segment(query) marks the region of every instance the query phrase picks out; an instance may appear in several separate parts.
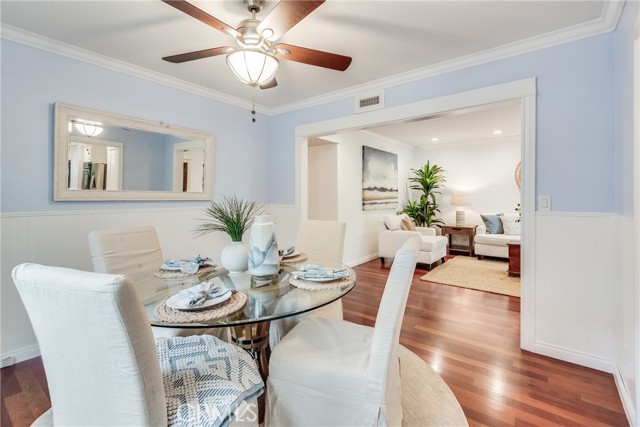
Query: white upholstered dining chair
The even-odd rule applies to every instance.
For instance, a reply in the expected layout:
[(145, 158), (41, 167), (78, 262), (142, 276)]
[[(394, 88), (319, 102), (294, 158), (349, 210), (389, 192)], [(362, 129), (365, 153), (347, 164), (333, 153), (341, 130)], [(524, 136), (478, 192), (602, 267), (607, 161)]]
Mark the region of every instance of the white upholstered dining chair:
[[(320, 263), (327, 262), (343, 262), (343, 257), (346, 223), (341, 221), (321, 220), (302, 220), (299, 225), (296, 242), (296, 250), (307, 254), (310, 259)], [(308, 313), (273, 321), (270, 326), (270, 343), (271, 349), (295, 326), (307, 315), (342, 320), (343, 314), (342, 301), (338, 300), (332, 303), (312, 311)], [(298, 300), (302, 295), (291, 293), (284, 296), (275, 308), (274, 313), (290, 311), (299, 306), (308, 307), (308, 302)]]
[(88, 237), (89, 247), (93, 264), (94, 272), (114, 274), (124, 274), (136, 282), (144, 279), (160, 269), (164, 261), (161, 248), (155, 227), (148, 225), (138, 227), (100, 230), (90, 231)]
[[(155, 227), (147, 225), (137, 227), (99, 230), (89, 231), (88, 240), (94, 271), (98, 273), (119, 274), (127, 275), (138, 287), (138, 292), (145, 293), (141, 289), (147, 285), (155, 286), (154, 273), (158, 271), (164, 262), (163, 255)], [(190, 329), (186, 328), (173, 328), (151, 327), (155, 337), (184, 336), (206, 334), (227, 340), (227, 328)]]
[(131, 281), (124, 276), (103, 274), (32, 264), (22, 264), (13, 269), (13, 279), (28, 313), (39, 344), (50, 392), (52, 408), (39, 418), (34, 425), (89, 426), (101, 425), (116, 426), (151, 426), (222, 425), (235, 415), (236, 421), (232, 425), (257, 425), (257, 398), (264, 386), (254, 361), (245, 351), (211, 336), (158, 338), (155, 343), (143, 308)]
[(296, 242), (296, 249), (307, 254), (311, 259), (323, 259), (335, 261), (343, 261), (344, 243), (345, 237), (346, 225), (344, 221), (321, 220), (302, 220), (299, 225)]
[(286, 426), (401, 426), (402, 414), (398, 352), (400, 331), (405, 308), (420, 246), (419, 238), (411, 238), (399, 249), (391, 268), (380, 305), (374, 328), (345, 321), (314, 317), (307, 317), (291, 330), (272, 351), (267, 384), (267, 396), (266, 425), (273, 427)]

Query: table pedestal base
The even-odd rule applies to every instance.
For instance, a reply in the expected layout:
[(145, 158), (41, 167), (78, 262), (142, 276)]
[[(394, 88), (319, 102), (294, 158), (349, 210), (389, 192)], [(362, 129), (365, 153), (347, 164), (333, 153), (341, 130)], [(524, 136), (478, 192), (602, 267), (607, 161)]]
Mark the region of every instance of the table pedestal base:
[(231, 338), (233, 343), (247, 351), (256, 361), (260, 373), (266, 384), (269, 371), (268, 364), (270, 355), (269, 338), (269, 322), (261, 322), (254, 324), (231, 327)]
[[(254, 324), (231, 327), (231, 338), (233, 343), (247, 351), (256, 361), (261, 376), (266, 385), (269, 369), (269, 360), (271, 351), (269, 345), (269, 322), (262, 322)], [(258, 407), (259, 423), (263, 424), (265, 413), (265, 394), (258, 397)]]

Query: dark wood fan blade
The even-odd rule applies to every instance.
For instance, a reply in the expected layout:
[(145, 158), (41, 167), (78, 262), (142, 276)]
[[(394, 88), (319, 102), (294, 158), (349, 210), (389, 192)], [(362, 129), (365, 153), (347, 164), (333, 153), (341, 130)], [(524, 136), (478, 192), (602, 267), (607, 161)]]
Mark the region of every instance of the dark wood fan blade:
[(267, 89), (272, 88), (277, 86), (277, 82), (275, 76), (273, 79), (268, 82), (264, 84), (259, 86), (261, 90), (262, 89)]
[(270, 39), (275, 40), (279, 38), (290, 29), (321, 5), (326, 0), (307, 0), (303, 1), (297, 0), (281, 0), (263, 20), (258, 27), (259, 34), (268, 27), (275, 33)]
[(181, 63), (204, 58), (225, 54), (233, 51), (236, 49), (228, 46), (222, 46), (224, 47), (219, 47), (207, 49), (186, 53), (180, 54), (164, 57), (162, 59), (169, 62), (176, 63)]
[[(348, 68), (352, 61), (351, 57), (336, 54), (287, 44), (278, 44), (273, 48), (276, 52), (275, 56), (278, 58), (307, 64), (326, 68), (340, 71), (344, 71)], [(278, 52), (278, 49), (285, 49), (291, 53), (289, 54)]]
[(212, 16), (202, 10), (183, 0), (162, 0), (163, 2), (204, 23), (214, 28), (227, 34), (237, 35), (238, 33), (236, 29), (232, 27)]

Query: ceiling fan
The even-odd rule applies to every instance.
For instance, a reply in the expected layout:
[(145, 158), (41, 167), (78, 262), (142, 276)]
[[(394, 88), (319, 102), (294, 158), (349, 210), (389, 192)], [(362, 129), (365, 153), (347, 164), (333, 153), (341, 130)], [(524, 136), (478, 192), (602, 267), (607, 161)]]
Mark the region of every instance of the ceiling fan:
[(174, 63), (180, 63), (225, 54), (229, 67), (241, 81), (251, 86), (266, 89), (277, 86), (275, 75), (279, 66), (278, 59), (282, 59), (340, 71), (346, 70), (352, 61), (351, 57), (282, 43), (272, 44), (322, 4), (326, 0), (281, 0), (263, 20), (256, 19), (256, 15), (264, 5), (264, 0), (243, 0), (252, 17), (241, 21), (235, 29), (184, 0), (161, 0), (167, 4), (196, 19), (234, 38), (236, 47), (224, 46), (163, 57), (163, 60)]

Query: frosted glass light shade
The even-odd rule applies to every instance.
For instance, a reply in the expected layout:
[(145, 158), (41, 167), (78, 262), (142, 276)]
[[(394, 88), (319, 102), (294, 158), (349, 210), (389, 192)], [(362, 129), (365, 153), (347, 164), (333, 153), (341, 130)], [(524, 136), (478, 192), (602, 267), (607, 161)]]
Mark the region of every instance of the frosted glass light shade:
[(103, 131), (102, 123), (97, 122), (83, 121), (76, 121), (78, 120), (72, 122), (77, 131), (83, 135), (91, 137), (100, 135)]
[(236, 76), (243, 82), (251, 86), (261, 85), (268, 82), (274, 78), (279, 66), (279, 61), (272, 55), (260, 50), (250, 49), (243, 49), (228, 54), (226, 58), (229, 66)]

